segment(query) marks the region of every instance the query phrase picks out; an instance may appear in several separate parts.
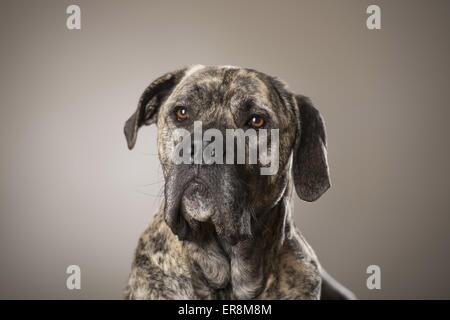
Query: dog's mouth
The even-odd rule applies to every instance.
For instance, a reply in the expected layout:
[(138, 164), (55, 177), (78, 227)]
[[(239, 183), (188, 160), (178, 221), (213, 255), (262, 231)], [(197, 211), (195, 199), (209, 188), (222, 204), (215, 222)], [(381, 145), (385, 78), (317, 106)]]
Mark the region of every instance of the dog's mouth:
[(177, 235), (180, 240), (194, 241), (203, 237), (213, 231), (214, 235), (233, 245), (243, 239), (247, 239), (250, 234), (250, 216), (242, 205), (245, 201), (245, 191), (236, 192), (232, 190), (242, 190), (221, 176), (193, 174), (190, 170), (176, 170), (166, 179), (165, 190), (165, 219), (172, 232)]
[(167, 179), (165, 187), (165, 218), (166, 222), (175, 234), (182, 240), (191, 240), (194, 235), (201, 225), (211, 219), (215, 212), (214, 201), (214, 196), (212, 190), (208, 187), (207, 183), (198, 176), (194, 176), (188, 172), (177, 171)]

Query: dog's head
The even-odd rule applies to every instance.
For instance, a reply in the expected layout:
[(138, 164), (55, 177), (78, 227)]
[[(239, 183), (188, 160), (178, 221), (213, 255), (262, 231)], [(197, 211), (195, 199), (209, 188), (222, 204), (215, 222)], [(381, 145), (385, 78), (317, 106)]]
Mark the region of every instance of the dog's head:
[[(165, 220), (175, 234), (182, 240), (191, 240), (205, 226), (215, 231), (219, 237), (232, 244), (252, 236), (252, 227), (281, 200), (292, 180), (299, 197), (306, 201), (313, 201), (320, 197), (330, 186), (326, 152), (326, 140), (323, 120), (308, 98), (291, 93), (283, 83), (272, 77), (253, 70), (233, 67), (214, 67), (195, 66), (162, 75), (148, 86), (141, 97), (136, 111), (125, 124), (124, 132), (130, 149), (134, 147), (139, 127), (157, 123), (158, 133), (158, 149), (165, 179)], [(278, 129), (279, 147), (277, 151), (277, 173), (273, 175), (262, 175), (260, 170), (262, 166), (261, 162), (248, 163), (248, 148), (244, 164), (214, 163), (190, 163), (174, 164), (174, 148), (181, 138), (176, 133), (181, 129), (193, 136), (195, 122), (202, 122), (202, 132), (212, 128), (217, 133), (222, 133), (224, 137), (220, 143), (226, 143), (226, 129), (252, 129), (258, 134), (263, 129)], [(270, 134), (268, 152), (273, 151)], [(236, 149), (224, 146), (225, 153)], [(217, 136), (205, 140), (213, 143)]]

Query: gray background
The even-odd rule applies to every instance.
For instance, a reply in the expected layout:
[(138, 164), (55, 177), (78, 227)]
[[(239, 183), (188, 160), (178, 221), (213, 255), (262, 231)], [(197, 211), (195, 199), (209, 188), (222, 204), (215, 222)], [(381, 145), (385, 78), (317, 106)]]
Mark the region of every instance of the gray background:
[[(450, 298), (449, 257), (450, 233), (450, 203), (448, 190), (450, 153), (449, 147), (450, 1), (178, 1), (35, 1), (2, 1), (0, 13), (0, 178), (0, 298), (120, 298), (130, 267), (132, 254), (138, 238), (161, 200), (162, 177), (156, 154), (155, 127), (144, 128), (140, 133), (136, 149), (128, 152), (121, 126), (135, 108), (139, 96), (147, 84), (166, 71), (195, 63), (236, 65), (254, 68), (280, 77), (289, 83), (292, 90), (312, 97), (326, 121), (329, 139), (328, 153), (333, 183), (333, 188), (316, 203), (308, 204), (296, 199), (296, 222), (319, 256), (324, 266), (361, 298)], [(72, 263), (82, 268), (82, 291), (68, 291), (65, 287), (65, 268)], [(382, 11), (382, 31), (368, 31), (365, 25), (367, 5), (380, 4)], [(82, 31), (66, 30), (66, 6), (79, 3), (82, 11)], [(382, 290), (372, 292), (366, 288), (366, 267), (373, 263), (382, 268)]]

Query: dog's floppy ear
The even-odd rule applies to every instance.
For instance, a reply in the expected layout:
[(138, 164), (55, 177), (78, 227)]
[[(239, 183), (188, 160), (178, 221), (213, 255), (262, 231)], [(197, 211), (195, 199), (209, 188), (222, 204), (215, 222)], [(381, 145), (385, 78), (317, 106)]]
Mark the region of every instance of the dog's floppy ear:
[(127, 120), (124, 127), (124, 131), (129, 149), (131, 150), (134, 146), (136, 142), (138, 129), (143, 125), (149, 125), (155, 123), (157, 119), (157, 114), (160, 106), (161, 106), (184, 75), (185, 69), (181, 69), (174, 72), (167, 73), (155, 80), (145, 89), (140, 98), (137, 109), (133, 115)]
[(293, 156), (293, 175), (296, 192), (301, 199), (309, 202), (317, 200), (331, 185), (327, 160), (326, 141), (326, 135), (324, 122), (319, 112), (313, 105), (310, 99), (300, 94), (295, 96), (299, 112), (300, 122), (300, 131), (298, 134)]

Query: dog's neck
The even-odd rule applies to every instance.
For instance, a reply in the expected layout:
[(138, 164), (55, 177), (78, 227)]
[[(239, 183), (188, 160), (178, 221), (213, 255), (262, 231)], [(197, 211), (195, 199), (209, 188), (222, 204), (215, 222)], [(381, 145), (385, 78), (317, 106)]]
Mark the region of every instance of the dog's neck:
[(185, 241), (184, 246), (192, 266), (192, 274), (199, 294), (209, 295), (212, 288), (217, 294), (222, 294), (229, 298), (248, 299), (256, 297), (264, 288), (267, 278), (276, 264), (277, 258), (286, 236), (286, 230), (293, 230), (294, 228), (291, 216), (290, 204), (291, 188), (288, 187), (280, 201), (262, 217), (258, 220), (258, 224), (253, 226), (252, 238), (232, 245), (221, 239), (212, 231), (213, 236), (203, 238), (201, 242), (192, 241)]

